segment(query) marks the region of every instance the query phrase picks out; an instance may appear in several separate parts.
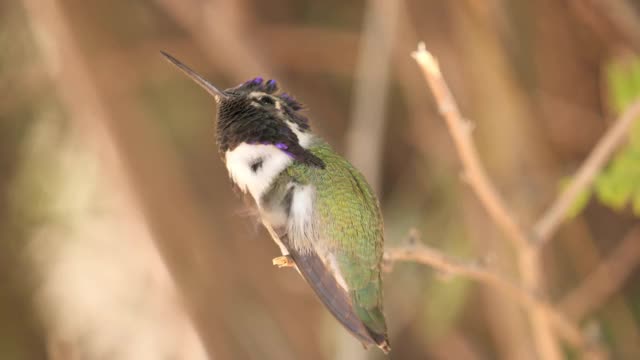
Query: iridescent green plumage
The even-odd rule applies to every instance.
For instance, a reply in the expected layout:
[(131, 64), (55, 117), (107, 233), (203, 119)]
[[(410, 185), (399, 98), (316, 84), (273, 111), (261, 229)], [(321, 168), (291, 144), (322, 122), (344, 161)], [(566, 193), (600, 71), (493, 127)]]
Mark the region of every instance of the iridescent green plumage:
[(383, 224), (377, 199), (362, 175), (348, 162), (334, 151), (325, 143), (320, 142), (307, 149), (325, 162), (327, 168), (319, 169), (296, 162), (292, 163), (281, 175), (277, 182), (288, 178), (302, 185), (311, 184), (315, 189), (314, 214), (318, 231), (318, 241), (335, 256), (341, 273), (348, 287), (355, 312), (366, 326), (377, 333), (386, 334), (386, 326), (382, 312), (382, 295), (380, 267), (383, 251)]
[(299, 112), (303, 106), (288, 94), (279, 93), (275, 80), (264, 81), (260, 76), (232, 88), (220, 90), (171, 55), (162, 53), (168, 60), (213, 96), (218, 104), (217, 144), (231, 178), (241, 191), (252, 197), (259, 211), (262, 222), (284, 255), (273, 260), (274, 265), (290, 267), (294, 266), (315, 292), (327, 308), (346, 329), (366, 346), (374, 344), (387, 354), (390, 350), (383, 313), (382, 288), (380, 272), (383, 250), (382, 220), (377, 199), (363, 177), (355, 168), (312, 133), (307, 118)]

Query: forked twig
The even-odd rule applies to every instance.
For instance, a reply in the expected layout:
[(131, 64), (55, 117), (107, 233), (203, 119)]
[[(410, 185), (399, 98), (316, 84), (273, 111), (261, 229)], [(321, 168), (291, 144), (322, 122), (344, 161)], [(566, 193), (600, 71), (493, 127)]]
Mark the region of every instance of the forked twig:
[(446, 121), (460, 158), (463, 165), (465, 178), (498, 226), (500, 226), (517, 248), (528, 247), (528, 240), (526, 234), (519, 224), (515, 221), (510, 211), (489, 179), (479, 160), (478, 154), (473, 144), (472, 135), (472, 125), (462, 117), (455, 100), (441, 74), (439, 66), (435, 58), (427, 50), (421, 42), (417, 51), (411, 54), (420, 66), (437, 102), (440, 113)]
[(465, 262), (447, 255), (437, 250), (422, 244), (415, 244), (389, 249), (385, 252), (385, 261), (390, 267), (399, 262), (414, 262), (429, 266), (448, 274), (457, 275), (476, 280), (506, 294), (515, 300), (526, 309), (537, 309), (547, 314), (556, 330), (565, 339), (574, 346), (581, 347), (585, 345), (583, 337), (579, 327), (550, 304), (538, 298), (528, 291), (479, 263)]
[[(518, 287), (514, 287), (492, 273), (465, 270), (463, 274), (502, 289), (514, 295), (526, 307), (532, 326), (535, 342), (541, 358), (548, 359), (562, 359), (561, 351), (556, 338), (556, 332), (573, 345), (582, 350), (588, 344), (579, 327), (546, 302), (535, 299), (525, 294), (536, 293), (539, 299), (544, 299), (544, 290), (541, 283), (542, 274), (539, 248), (536, 243), (515, 219), (513, 213), (507, 206), (489, 179), (481, 163), (471, 135), (471, 126), (462, 116), (450, 91), (442, 75), (436, 59), (425, 49), (424, 44), (420, 44), (417, 51), (411, 54), (420, 66), (424, 76), (434, 95), (440, 112), (445, 119), (464, 169), (466, 180), (497, 225), (502, 229), (516, 248), (521, 279), (525, 291), (517, 291)], [(400, 252), (407, 258), (411, 253)], [(446, 264), (440, 261), (439, 266)]]

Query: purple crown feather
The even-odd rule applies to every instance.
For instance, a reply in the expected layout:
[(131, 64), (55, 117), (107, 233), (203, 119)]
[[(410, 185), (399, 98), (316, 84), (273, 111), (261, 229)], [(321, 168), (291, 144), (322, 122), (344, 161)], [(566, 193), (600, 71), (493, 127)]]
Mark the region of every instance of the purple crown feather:
[(245, 82), (234, 88), (228, 89), (226, 91), (234, 93), (248, 93), (254, 91), (260, 91), (268, 94), (272, 94), (278, 97), (289, 107), (294, 111), (297, 111), (303, 108), (302, 104), (297, 101), (294, 97), (287, 93), (276, 94), (278, 90), (278, 85), (276, 80), (270, 79), (265, 82), (263, 77), (258, 76)]
[(276, 91), (277, 89), (277, 85), (275, 81), (276, 80), (268, 80), (266, 83), (265, 87), (265, 91), (270, 94)]

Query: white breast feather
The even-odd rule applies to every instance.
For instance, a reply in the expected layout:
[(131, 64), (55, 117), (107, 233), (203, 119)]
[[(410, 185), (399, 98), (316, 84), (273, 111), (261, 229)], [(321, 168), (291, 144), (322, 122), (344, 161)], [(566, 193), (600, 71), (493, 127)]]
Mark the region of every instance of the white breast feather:
[(327, 248), (320, 239), (320, 235), (317, 226), (313, 212), (314, 208), (315, 194), (315, 190), (313, 186), (309, 185), (297, 186), (293, 195), (288, 226), (289, 239), (292, 240), (294, 246), (303, 253), (310, 251), (314, 251), (318, 253), (325, 265), (333, 275), (340, 286), (348, 292), (348, 287), (342, 275), (335, 257), (331, 252), (331, 249)]
[[(266, 145), (242, 143), (231, 151), (227, 151), (225, 155), (227, 168), (231, 178), (240, 188), (244, 193), (249, 192), (256, 202), (259, 203), (260, 198), (270, 185), (278, 174), (289, 166), (293, 160), (290, 156), (273, 145)], [(259, 170), (255, 172), (251, 169), (251, 165), (259, 158), (262, 158), (262, 164)]]
[[(273, 145), (250, 144), (242, 143), (233, 150), (225, 153), (226, 165), (232, 180), (244, 193), (248, 192), (259, 205), (261, 197), (278, 175), (292, 163), (291, 157)], [(317, 251), (327, 267), (333, 274), (340, 286), (347, 290), (347, 285), (342, 275), (335, 257), (319, 240), (319, 235), (313, 214), (315, 195), (315, 188), (310, 185), (296, 187), (292, 200), (289, 219), (287, 226), (288, 235), (294, 246), (303, 253), (307, 251)], [(301, 145), (306, 148), (313, 140), (313, 135), (306, 133), (301, 133), (294, 124), (287, 124), (297, 135)], [(279, 246), (284, 256), (288, 254), (286, 248), (268, 223), (263, 223), (274, 240)], [(259, 170), (255, 172), (251, 169), (251, 166), (258, 158), (262, 158), (262, 164)]]
[(315, 198), (315, 191), (313, 186), (309, 185), (302, 186), (298, 185), (295, 188), (292, 198), (287, 229), (290, 238), (297, 249), (304, 253), (312, 249), (314, 240), (318, 238), (313, 214), (313, 206)]
[(298, 126), (290, 121), (286, 121), (287, 126), (295, 133), (298, 139), (298, 143), (304, 148), (308, 148), (314, 140), (315, 139), (313, 135), (309, 132), (303, 132), (298, 129)]

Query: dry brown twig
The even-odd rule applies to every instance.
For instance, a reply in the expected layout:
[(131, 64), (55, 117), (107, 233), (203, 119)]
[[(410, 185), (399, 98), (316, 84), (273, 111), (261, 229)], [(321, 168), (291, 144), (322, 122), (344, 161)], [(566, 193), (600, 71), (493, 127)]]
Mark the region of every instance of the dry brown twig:
[[(493, 219), (514, 244), (518, 258), (518, 265), (524, 288), (531, 292), (544, 296), (544, 290), (541, 284), (541, 273), (539, 256), (523, 228), (519, 225), (499, 194), (488, 178), (480, 160), (472, 138), (471, 127), (468, 121), (464, 120), (458, 109), (457, 105), (442, 75), (437, 61), (425, 48), (422, 42), (412, 55), (421, 68), (422, 72), (434, 95), (440, 112), (445, 119), (464, 169), (465, 178)], [(535, 343), (541, 358), (552, 360), (561, 359), (561, 353), (549, 312), (542, 307), (532, 305), (527, 312), (531, 321)], [(582, 338), (580, 329), (572, 325), (572, 335), (564, 337), (578, 347), (586, 343)]]
[(567, 188), (560, 194), (534, 227), (534, 236), (539, 245), (543, 245), (550, 240), (552, 236), (564, 219), (569, 209), (575, 201), (576, 198), (592, 184), (597, 175), (606, 164), (608, 160), (624, 141), (632, 124), (640, 115), (640, 100), (631, 104), (599, 141), (576, 173), (573, 180)]
[[(530, 309), (535, 307), (544, 309), (552, 321), (558, 332), (573, 345), (582, 345), (583, 338), (580, 333), (575, 333), (577, 326), (571, 321), (579, 321), (599, 307), (620, 287), (636, 267), (640, 266), (640, 227), (634, 227), (589, 276), (586, 280), (564, 297), (561, 301), (554, 305), (542, 300), (511, 281), (494, 272), (481, 261), (463, 261), (444, 254), (438, 250), (422, 244), (418, 240), (419, 235), (413, 230), (410, 234), (406, 245), (390, 249), (385, 252), (385, 261), (386, 271), (390, 271), (396, 262), (411, 262), (426, 265), (451, 275), (462, 276), (488, 285), (514, 299), (524, 308)], [(601, 349), (596, 348), (591, 354), (597, 357), (602, 356)]]
[(521, 227), (514, 219), (498, 192), (488, 178), (485, 171), (480, 162), (471, 136), (473, 128), (472, 124), (463, 118), (459, 111), (457, 104), (441, 74), (437, 61), (426, 50), (422, 42), (417, 52), (411, 54), (421, 67), (427, 81), (436, 99), (440, 113), (446, 120), (464, 169), (464, 178), (473, 189), (493, 219), (503, 230), (514, 243), (515, 248), (525, 248), (528, 243), (527, 236)]
[(390, 267), (397, 262), (414, 262), (431, 266), (448, 274), (462, 276), (484, 283), (511, 297), (527, 309), (542, 309), (551, 320), (555, 328), (570, 343), (575, 346), (583, 346), (584, 339), (578, 327), (563, 314), (554, 309), (552, 305), (538, 298), (512, 281), (506, 279), (484, 265), (482, 261), (472, 262), (465, 262), (446, 255), (437, 250), (416, 241), (417, 234), (410, 234), (410, 241), (408, 245), (391, 249), (385, 252), (384, 262)]
[[(385, 257), (388, 261), (413, 261), (432, 266), (440, 270), (468, 277), (490, 285), (510, 295), (526, 309), (530, 317), (537, 347), (543, 359), (562, 359), (556, 334), (577, 348), (584, 351), (589, 344), (578, 325), (574, 323), (557, 307), (544, 300), (544, 290), (541, 285), (541, 268), (540, 249), (553, 235), (562, 221), (568, 209), (578, 195), (590, 184), (612, 154), (624, 140), (626, 132), (635, 118), (640, 115), (640, 101), (633, 104), (627, 110), (606, 133), (580, 168), (573, 183), (560, 195), (529, 233), (516, 220), (489, 179), (480, 161), (471, 136), (471, 125), (462, 116), (433, 56), (420, 44), (417, 52), (411, 54), (419, 64), (436, 100), (440, 112), (446, 121), (465, 171), (465, 178), (495, 222), (505, 233), (512, 242), (517, 251), (523, 286), (519, 286), (486, 268), (475, 265), (468, 265), (440, 253), (436, 250), (423, 246), (415, 246), (391, 249), (386, 252)], [(601, 358), (603, 353), (589, 352), (590, 358)]]

